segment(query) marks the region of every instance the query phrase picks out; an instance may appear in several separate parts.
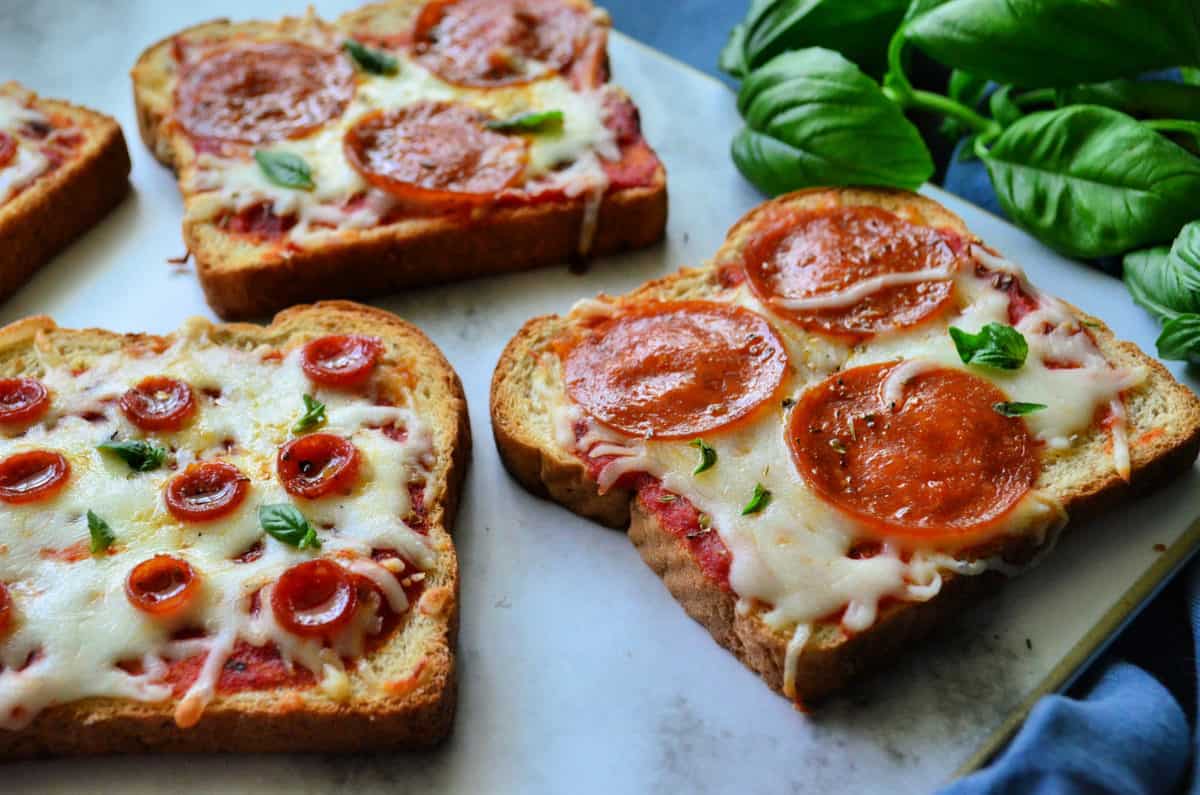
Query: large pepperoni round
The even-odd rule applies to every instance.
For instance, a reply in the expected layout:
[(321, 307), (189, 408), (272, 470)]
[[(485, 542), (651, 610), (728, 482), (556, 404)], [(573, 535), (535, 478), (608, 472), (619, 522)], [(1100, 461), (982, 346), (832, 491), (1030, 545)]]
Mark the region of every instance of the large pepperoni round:
[(805, 480), (825, 499), (859, 520), (867, 532), (879, 537), (932, 541), (964, 540), (985, 533), (1022, 498), (1038, 478), (1039, 466), (1035, 442), (1022, 418), (1002, 416), (993, 406), (1008, 399), (996, 386), (966, 371), (935, 366), (905, 370), (903, 365), (884, 363), (846, 370), (807, 390), (793, 409), (788, 434), (794, 460)]
[(320, 558), (296, 565), (283, 573), (272, 589), (270, 599), (275, 618), (288, 632), (305, 637), (330, 637), (347, 624), (353, 616), (358, 602), (358, 578), (342, 566), (330, 560)]
[(342, 54), (291, 41), (236, 44), (208, 55), (196, 63), (186, 67), (176, 89), (176, 118), (192, 136), (253, 144), (259, 144), (303, 136), (342, 114), (354, 94), (355, 76), (353, 67)]
[(26, 377), (0, 379), (0, 424), (22, 424), (36, 421), (46, 413), (50, 405), (49, 392), (42, 382), (37, 379)]
[(314, 499), (336, 492), (347, 492), (353, 487), (360, 465), (360, 455), (354, 444), (343, 437), (326, 433), (316, 433), (294, 439), (280, 448), (277, 457), (277, 471), (281, 482), (291, 495)]
[(524, 82), (563, 72), (586, 51), (596, 28), (587, 12), (564, 0), (433, 0), (425, 5), (415, 25), (413, 47), (421, 63), (447, 81), (465, 86), (490, 87)]
[(66, 484), (70, 473), (70, 465), (60, 453), (46, 450), (35, 450), (12, 455), (0, 461), (0, 502), (14, 504), (34, 502), (51, 496)]
[(518, 183), (525, 171), (529, 144), (525, 137), (505, 135), (488, 129), (485, 125), (492, 117), (467, 105), (445, 102), (421, 101), (397, 109), (376, 111), (363, 117), (346, 133), (343, 146), (348, 160), (367, 181), (394, 196), (428, 206), (449, 208), (482, 203), (493, 199), (496, 193)]
[(17, 140), (12, 136), (0, 131), (0, 169), (6, 168), (14, 159), (17, 153)]
[(747, 244), (742, 259), (751, 288), (760, 299), (773, 305), (805, 329), (843, 337), (864, 338), (886, 330), (912, 326), (934, 315), (950, 302), (954, 283), (948, 278), (929, 274), (951, 274), (958, 266), (958, 257), (947, 239), (934, 228), (914, 224), (882, 209), (867, 205), (778, 214), (763, 226)]
[(693, 436), (742, 420), (777, 392), (788, 364), (783, 342), (763, 317), (748, 310), (726, 304), (692, 301), (649, 305), (611, 319), (583, 333), (566, 355), (564, 368), (568, 393), (591, 415), (607, 425), (637, 436), (676, 438)]
[(0, 582), (0, 638), (3, 638), (11, 629), (14, 623), (14, 614), (15, 610), (11, 596), (7, 587), (3, 582)]
[(179, 431), (195, 410), (194, 396), (189, 384), (163, 376), (151, 376), (144, 379), (123, 394), (118, 403), (128, 420), (141, 429), (149, 431)]
[(126, 595), (132, 605), (143, 612), (162, 617), (179, 614), (189, 607), (199, 592), (200, 580), (189, 563), (181, 559), (165, 554), (160, 554), (141, 562), (130, 571), (125, 584)]
[(248, 490), (248, 479), (237, 467), (222, 461), (212, 461), (192, 464), (169, 481), (165, 491), (165, 501), (170, 514), (183, 521), (198, 522), (215, 520), (232, 512), (242, 503)]
[(304, 347), (301, 357), (302, 368), (310, 379), (319, 384), (334, 387), (353, 387), (363, 384), (371, 375), (383, 350), (382, 345), (378, 338), (359, 335), (330, 335), (312, 340)]

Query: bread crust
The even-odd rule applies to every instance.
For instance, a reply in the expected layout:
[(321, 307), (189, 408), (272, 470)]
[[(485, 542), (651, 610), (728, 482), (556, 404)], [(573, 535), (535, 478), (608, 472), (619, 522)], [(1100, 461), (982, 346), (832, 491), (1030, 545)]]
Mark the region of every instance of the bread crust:
[[(131, 164), (121, 128), (112, 118), (92, 110), (61, 101), (36, 98), (33, 105), (45, 113), (70, 117), (83, 133), (84, 140), (72, 159), (38, 180), (0, 207), (0, 301), (10, 296), (52, 258), (105, 217), (128, 193)], [(0, 93), (21, 89), (14, 83), (0, 85)]]
[[(543, 407), (531, 407), (533, 377), (552, 341), (569, 329), (569, 321), (555, 315), (531, 319), (505, 347), (493, 376), (490, 405), (496, 446), (508, 471), (529, 490), (613, 528), (627, 528), (632, 543), (689, 615), (776, 691), (783, 693), (783, 673), (789, 634), (772, 630), (761, 619), (761, 608), (739, 615), (736, 595), (713, 582), (699, 568), (684, 539), (666, 529), (632, 492), (616, 490), (601, 494), (580, 460), (556, 444)], [(1160, 486), (1190, 468), (1200, 452), (1200, 399), (1131, 343), (1117, 340), (1103, 322), (1069, 307), (1088, 327), (1108, 360), (1147, 368), (1147, 382), (1125, 397), (1131, 430), (1159, 427), (1165, 431), (1138, 444), (1131, 431), (1131, 478), (1127, 483), (1110, 467), (1100, 434), (1088, 440), (1070, 460), (1054, 463), (1042, 476), (1065, 484), (1055, 491), (1072, 521), (1098, 515), (1112, 506)], [(863, 672), (882, 667), (903, 650), (994, 589), (1005, 579), (996, 571), (972, 577), (942, 571), (943, 589), (926, 602), (893, 601), (881, 604), (877, 621), (865, 632), (850, 634), (837, 624), (819, 623), (798, 658), (795, 685), (797, 698), (806, 705), (844, 688)], [(784, 205), (819, 207), (833, 196), (846, 203), (872, 203), (974, 238), (959, 218), (929, 199), (899, 191), (848, 189), (816, 189), (780, 197), (757, 208), (737, 222), (708, 268), (685, 270), (639, 287), (626, 300), (691, 298), (717, 289), (718, 267), (734, 258), (758, 215)], [(1028, 560), (1036, 550), (1029, 538), (1015, 537), (970, 552), (978, 558), (1000, 553), (1012, 560)]]
[[(175, 699), (153, 704), (114, 698), (92, 698), (46, 708), (25, 728), (16, 732), (0, 731), (0, 760), (61, 755), (132, 753), (151, 751), (252, 752), (340, 751), (427, 747), (441, 742), (452, 731), (457, 693), (455, 650), (458, 626), (458, 563), (451, 537), (471, 447), (466, 401), (458, 376), (435, 345), (414, 326), (385, 311), (341, 300), (288, 308), (265, 327), (243, 324), (209, 325), (210, 337), (222, 343), (268, 342), (285, 346), (291, 339), (334, 333), (365, 333), (384, 339), (384, 378), (418, 373), (413, 406), (431, 426), (437, 460), (427, 493), (428, 533), (437, 553), (437, 563), (427, 579), (426, 593), (439, 588), (444, 595), (436, 612), (424, 612), (420, 601), (386, 644), (359, 660), (359, 667), (349, 672), (351, 695), (347, 702), (335, 700), (316, 687), (251, 690), (215, 695), (195, 727), (180, 730), (174, 722)], [(40, 335), (69, 334), (87, 351), (111, 350), (163, 338), (145, 334), (121, 335), (102, 330), (60, 331), (49, 318), (34, 316), (0, 328), (0, 374), (19, 372), (21, 360), (18, 350)]]
[[(259, 317), (299, 301), (336, 297), (367, 297), (419, 287), (554, 265), (577, 258), (586, 203), (582, 197), (519, 207), (492, 208), (479, 217), (412, 218), (364, 230), (342, 229), (334, 241), (296, 250), (227, 234), (213, 222), (185, 216), (183, 239), (196, 259), (198, 275), (210, 306), (225, 320)], [(268, 23), (235, 23), (218, 20), (191, 27), (144, 50), (131, 72), (139, 129), (144, 142), (159, 161), (179, 172), (184, 168), (187, 144), (171, 122), (175, 67), (169, 51), (176, 35), (225, 36), (238, 31), (272, 29)], [(599, 207), (597, 224), (587, 256), (603, 256), (651, 245), (664, 238), (667, 216), (667, 176), (660, 162), (650, 185), (607, 192)], [(333, 26), (353, 30), (378, 15), (385, 27), (400, 24), (387, 15), (395, 11), (403, 21), (421, 4), (415, 0), (391, 0), (344, 14)], [(299, 21), (286, 19), (278, 23), (285, 29)]]

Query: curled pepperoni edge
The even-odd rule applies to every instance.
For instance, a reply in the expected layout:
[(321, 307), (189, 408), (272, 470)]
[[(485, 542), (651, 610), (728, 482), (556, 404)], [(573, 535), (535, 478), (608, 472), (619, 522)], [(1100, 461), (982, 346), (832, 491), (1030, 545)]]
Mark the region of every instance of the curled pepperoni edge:
[[(168, 511), (177, 519), (188, 522), (206, 522), (222, 518), (237, 509), (244, 500), (249, 489), (248, 479), (237, 467), (224, 461), (209, 461), (190, 464), (184, 471), (174, 476), (168, 483), (164, 493), (164, 498)], [(204, 484), (219, 486), (222, 500), (196, 508), (189, 504), (193, 499), (186, 489), (199, 478), (206, 478), (217, 482)]]
[[(286, 491), (292, 495), (312, 499), (323, 497), (335, 491), (348, 491), (353, 485), (359, 471), (361, 456), (353, 442), (338, 435), (325, 433), (313, 433), (291, 440), (280, 448), (277, 454), (277, 474)], [(304, 462), (313, 460), (323, 462), (314, 476), (303, 471)]]
[[(127, 598), (134, 607), (148, 614), (161, 617), (169, 617), (183, 612), (191, 605), (199, 593), (200, 579), (191, 565), (185, 560), (166, 554), (159, 554), (145, 560), (135, 566), (126, 577), (125, 590)], [(170, 577), (171, 591), (165, 596), (158, 596), (164, 589), (153, 589), (162, 577)]]

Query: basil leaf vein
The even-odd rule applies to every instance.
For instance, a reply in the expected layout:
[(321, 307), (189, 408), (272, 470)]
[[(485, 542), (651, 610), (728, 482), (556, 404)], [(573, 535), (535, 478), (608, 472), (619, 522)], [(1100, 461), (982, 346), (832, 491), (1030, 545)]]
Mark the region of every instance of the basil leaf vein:
[(86, 516), (90, 537), (90, 551), (94, 556), (107, 550), (116, 540), (116, 536), (107, 522), (92, 511), (88, 509)]
[(305, 411), (301, 418), (292, 426), (293, 433), (301, 434), (321, 425), (326, 422), (326, 405), (308, 394), (303, 394), (303, 399)]
[(264, 531), (278, 540), (300, 549), (312, 548), (321, 549), (321, 543), (316, 533), (304, 515), (293, 505), (287, 503), (260, 505), (259, 512), (260, 524)]
[(292, 152), (267, 150), (255, 150), (253, 154), (260, 169), (271, 183), (281, 187), (309, 191), (315, 188), (310, 167), (304, 159)]
[(976, 335), (955, 327), (950, 327), (949, 332), (958, 353), (963, 363), (985, 366), (999, 369), (1016, 370), (1023, 365), (1028, 353), (1028, 345), (1022, 334), (1011, 326), (993, 322), (986, 324)]
[(140, 440), (126, 440), (122, 441), (108, 441), (96, 446), (100, 451), (114, 454), (120, 458), (135, 472), (147, 472), (152, 471), (162, 466), (166, 455), (166, 450), (151, 443)]

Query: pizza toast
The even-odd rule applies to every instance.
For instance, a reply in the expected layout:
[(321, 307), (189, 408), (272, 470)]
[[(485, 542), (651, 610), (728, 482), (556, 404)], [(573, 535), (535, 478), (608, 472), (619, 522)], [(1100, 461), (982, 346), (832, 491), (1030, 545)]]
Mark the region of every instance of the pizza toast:
[(0, 565), (0, 758), (154, 751), (341, 751), (435, 745), (449, 733), (454, 718), (458, 572), (451, 533), (471, 443), (460, 380), (435, 346), (416, 328), (388, 313), (348, 302), (326, 302), (282, 311), (268, 327), (190, 320), (179, 332), (164, 336), (61, 329), (44, 316), (21, 320), (0, 330), (0, 524), (5, 540)]
[[(490, 402), (496, 443), (507, 469), (528, 489), (610, 527), (628, 528), (629, 538), (687, 612), (775, 690), (803, 704), (843, 688), (862, 671), (885, 664), (952, 614), (1048, 553), (1067, 518), (1078, 520), (1164, 482), (1191, 467), (1200, 449), (1200, 401), (1156, 361), (1114, 336), (1101, 321), (1035, 290), (1018, 268), (977, 240), (958, 218), (927, 198), (903, 192), (841, 189), (804, 191), (768, 202), (738, 221), (711, 263), (654, 281), (623, 297), (580, 301), (568, 315), (534, 318), (507, 344), (495, 371)], [(693, 407), (684, 385), (708, 376), (722, 384), (698, 406), (738, 412), (737, 396), (778, 363), (762, 351), (748, 350), (716, 371), (706, 369), (702, 356), (661, 342), (680, 328), (704, 340), (678, 319), (664, 329), (652, 325), (671, 311), (701, 313), (719, 307), (708, 333), (730, 316), (768, 321), (788, 360), (778, 387), (760, 389), (761, 402), (728, 426), (663, 432), (664, 423)], [(875, 233), (890, 246), (874, 268), (835, 282), (833, 291), (769, 295), (772, 269), (749, 288), (747, 271), (774, 257), (772, 246), (821, 242), (823, 218), (850, 214), (833, 246), (814, 254), (871, 250)], [(963, 363), (946, 337), (949, 326), (970, 327), (995, 314), (1028, 337), (1028, 362), (1013, 372)], [(903, 367), (902, 385), (935, 407), (938, 380), (959, 400), (889, 430), (887, 413), (909, 414), (909, 397), (855, 416), (857, 381), (871, 402)], [(937, 247), (955, 275), (921, 267), (915, 277), (880, 277), (880, 262), (901, 261), (911, 239)], [(974, 503), (976, 512), (990, 510), (990, 501), (1010, 506), (983, 522), (951, 521), (948, 529), (894, 519)], [(1028, 488), (1019, 498), (980, 483), (1002, 483), (1020, 471)], [(795, 548), (839, 572), (839, 580), (787, 556)], [(821, 407), (831, 404), (846, 428), (832, 434)], [(844, 469), (861, 480), (857, 488), (824, 478)], [(672, 397), (659, 403), (645, 396), (669, 381)], [(888, 314), (919, 316), (903, 328), (890, 327)], [(986, 438), (1023, 440), (1022, 455)], [(863, 562), (878, 562), (874, 582), (860, 576)], [(631, 411), (642, 411), (642, 425), (620, 427)], [(920, 302), (946, 301), (921, 318)], [(851, 335), (829, 326), (849, 320)], [(939, 283), (951, 286), (944, 296), (931, 295)], [(1052, 352), (1076, 361), (1049, 361)], [(628, 370), (606, 363), (628, 359)], [(962, 469), (972, 476), (953, 486)], [(877, 473), (866, 461), (885, 461)]]
[(131, 165), (123, 136), (118, 123), (103, 114), (62, 101), (42, 98), (14, 82), (0, 84), (0, 300), (7, 298), (52, 257), (100, 221), (127, 193)]
[[(557, 263), (649, 245), (663, 237), (666, 215), (666, 172), (641, 135), (637, 109), (622, 91), (609, 83), (606, 50), (608, 17), (583, 0), (434, 1), (392, 0), (347, 13), (331, 24), (310, 15), (271, 23), (217, 21), (191, 27), (146, 49), (131, 72), (140, 131), (149, 150), (177, 173), (185, 203), (184, 235), (210, 305), (224, 318), (246, 318), (315, 298), (364, 296)], [(259, 151), (298, 159), (304, 178), (288, 187), (272, 181), (256, 160)], [(259, 74), (262, 95), (248, 99), (239, 95)], [(489, 47), (512, 57), (505, 67), (487, 59)], [(241, 75), (215, 81), (218, 71)]]

